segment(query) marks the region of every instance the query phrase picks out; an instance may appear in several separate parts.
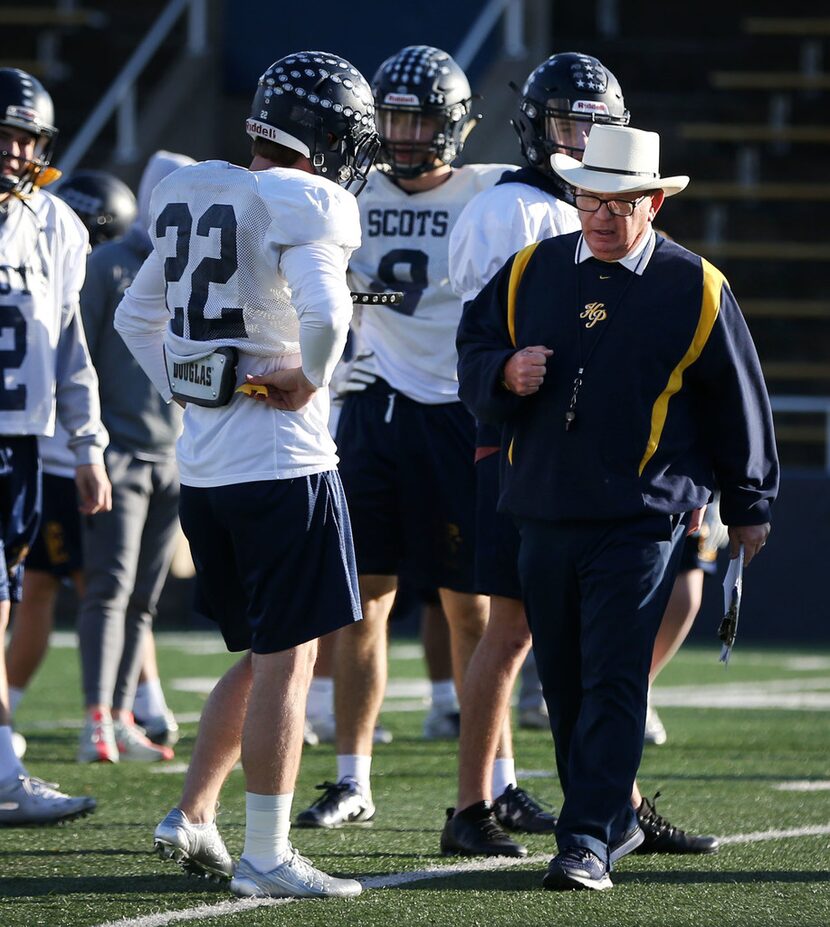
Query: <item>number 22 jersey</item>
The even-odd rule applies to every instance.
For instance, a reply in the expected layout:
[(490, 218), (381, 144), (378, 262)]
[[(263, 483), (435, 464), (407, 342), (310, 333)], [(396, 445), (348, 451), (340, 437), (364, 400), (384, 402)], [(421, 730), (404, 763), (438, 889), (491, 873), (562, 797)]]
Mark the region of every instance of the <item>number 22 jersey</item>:
[(351, 258), (349, 269), (353, 289), (365, 292), (402, 291), (405, 295), (401, 306), (361, 306), (360, 349), (373, 352), (376, 372), (394, 388), (419, 403), (434, 404), (458, 401), (455, 338), (461, 315), (461, 301), (450, 288), (448, 259), (450, 231), (467, 202), (480, 191), (492, 186), (512, 166), (499, 164), (473, 164), (454, 169), (448, 180), (431, 190), (408, 194), (389, 179), (381, 170), (373, 169), (358, 200), (363, 237), (362, 245)]
[[(248, 170), (219, 160), (179, 168), (153, 190), (150, 231), (154, 248), (117, 309), (115, 323), (139, 363), (165, 398), (171, 397), (161, 345), (181, 356), (197, 357), (224, 345), (238, 348), (237, 385), (247, 375), (300, 366), (312, 384), (325, 388), (344, 346), (352, 305), (345, 274), (348, 257), (361, 240), (355, 197), (327, 179), (293, 169)], [(298, 412), (277, 411), (238, 393), (220, 408), (187, 407), (177, 453), (182, 483), (195, 487), (297, 477), (333, 468), (338, 460), (326, 426), (329, 408), (327, 390), (323, 388)]]

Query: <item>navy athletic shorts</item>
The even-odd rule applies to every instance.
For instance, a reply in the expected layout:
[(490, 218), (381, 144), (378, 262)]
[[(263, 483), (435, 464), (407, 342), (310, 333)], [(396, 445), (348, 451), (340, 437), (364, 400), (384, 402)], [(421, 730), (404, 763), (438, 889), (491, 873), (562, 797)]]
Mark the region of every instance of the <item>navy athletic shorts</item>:
[(196, 568), (196, 594), (200, 612), (218, 624), (229, 651), (250, 650), (263, 654), (286, 650), (326, 634), (362, 618), (348, 512), (337, 470), (294, 479), (261, 481), (214, 487), (181, 487), (180, 517)]
[(472, 592), (475, 511), (474, 420), (461, 402), (431, 405), (413, 401), (380, 379), (361, 393), (347, 395), (339, 420), (336, 437), (340, 459), (340, 471), (352, 519), (358, 568), (361, 575), (405, 575), (418, 588), (445, 588), (460, 592)]
[(27, 569), (46, 572), (59, 579), (67, 578), (83, 568), (81, 532), (81, 518), (78, 508), (78, 495), (74, 479), (46, 473), (42, 475), (42, 510), (40, 528), (26, 559)]
[(497, 451), (480, 457), (475, 465), (476, 475), (476, 537), (475, 570), (476, 592), (487, 595), (494, 595), (516, 599), (522, 598), (518, 569), (520, 537), (517, 526), (511, 517), (496, 511), (499, 494), (499, 461), (500, 455)]
[(41, 503), (41, 473), (37, 439), (33, 436), (0, 436), (0, 601), (20, 601), (22, 589), (23, 561), (36, 536), (39, 522)]

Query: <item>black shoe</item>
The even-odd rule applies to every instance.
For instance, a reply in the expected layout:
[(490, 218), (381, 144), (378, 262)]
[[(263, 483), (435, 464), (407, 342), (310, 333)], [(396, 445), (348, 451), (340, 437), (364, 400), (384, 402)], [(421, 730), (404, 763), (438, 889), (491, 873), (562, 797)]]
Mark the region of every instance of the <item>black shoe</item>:
[(661, 793), (657, 792), (651, 801), (644, 797), (637, 811), (638, 822), (646, 837), (636, 851), (641, 854), (657, 853), (670, 854), (695, 854), (716, 852), (719, 847), (719, 840), (713, 836), (699, 836), (690, 834), (672, 825), (656, 812), (656, 801)]
[(527, 848), (511, 839), (502, 829), (496, 820), (490, 802), (482, 801), (471, 806), (454, 816), (454, 808), (447, 808), (447, 819), (441, 835), (440, 846), (443, 855), (474, 855), (524, 857), (528, 854)]
[(502, 794), (493, 802), (493, 810), (497, 821), (503, 827), (510, 830), (528, 833), (549, 833), (554, 831), (557, 821), (554, 815), (543, 810), (541, 806), (525, 791), (518, 787), (508, 786)]
[(596, 854), (584, 847), (575, 846), (566, 848), (552, 859), (542, 883), (544, 888), (551, 890), (563, 890), (582, 889), (605, 890), (613, 887), (606, 865)]
[(346, 779), (337, 783), (326, 782), (316, 788), (323, 791), (323, 795), (296, 817), (296, 826), (314, 828), (336, 828), (348, 824), (366, 823), (372, 819), (375, 813), (375, 807), (370, 796), (365, 795), (353, 780)]

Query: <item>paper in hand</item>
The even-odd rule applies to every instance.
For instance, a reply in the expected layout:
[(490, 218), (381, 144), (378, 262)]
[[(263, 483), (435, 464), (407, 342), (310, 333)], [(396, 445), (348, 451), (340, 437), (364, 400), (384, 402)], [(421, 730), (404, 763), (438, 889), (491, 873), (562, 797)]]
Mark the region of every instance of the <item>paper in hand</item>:
[(742, 594), (742, 584), (744, 561), (744, 548), (741, 544), (738, 557), (730, 560), (723, 584), (724, 592), (724, 616), (719, 626), (718, 637), (722, 642), (722, 646), (719, 660), (727, 665), (735, 642)]

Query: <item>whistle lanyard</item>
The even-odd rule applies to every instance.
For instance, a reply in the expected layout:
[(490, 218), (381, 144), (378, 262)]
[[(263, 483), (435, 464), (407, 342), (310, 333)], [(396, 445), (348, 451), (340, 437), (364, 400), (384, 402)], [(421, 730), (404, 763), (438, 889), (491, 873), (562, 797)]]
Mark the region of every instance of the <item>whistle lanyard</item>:
[[(573, 382), (569, 406), (565, 414), (565, 430), (570, 431), (575, 425), (577, 416), (576, 409), (579, 393), (584, 380), (584, 375), (587, 365), (598, 345), (620, 311), (625, 297), (637, 274), (647, 250), (644, 249), (633, 272), (623, 268), (629, 276), (624, 285), (622, 290), (613, 307), (607, 313), (607, 322), (595, 336), (585, 356), (583, 356), (583, 339), (582, 332), (584, 313), (587, 308), (582, 301), (582, 277), (584, 270), (581, 261), (577, 268), (577, 300), (580, 307), (576, 317), (577, 335), (578, 370)], [(609, 269), (614, 265), (608, 261)], [(623, 266), (615, 262), (618, 269)], [(579, 248), (583, 245), (580, 239)]]

